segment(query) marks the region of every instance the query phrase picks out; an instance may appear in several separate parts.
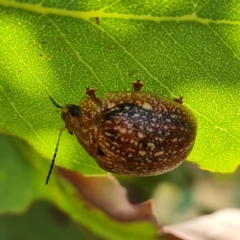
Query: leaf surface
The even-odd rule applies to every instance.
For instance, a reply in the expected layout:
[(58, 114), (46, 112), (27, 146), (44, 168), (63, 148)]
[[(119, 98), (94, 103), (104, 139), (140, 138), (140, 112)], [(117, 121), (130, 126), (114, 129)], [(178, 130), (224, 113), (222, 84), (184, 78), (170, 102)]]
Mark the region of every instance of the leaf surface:
[[(140, 78), (145, 84), (143, 90), (172, 98), (184, 95), (184, 103), (195, 115), (198, 121), (198, 132), (196, 144), (188, 160), (195, 162), (203, 169), (221, 172), (233, 172), (240, 162), (240, 130), (239, 112), (240, 86), (239, 23), (240, 15), (238, 10), (239, 1), (138, 1), (70, 1), (14, 1), (0, 0), (0, 132), (19, 137), (27, 141), (44, 157), (51, 160), (57, 140), (58, 131), (63, 124), (58, 112), (49, 100), (50, 95), (60, 104), (77, 103), (85, 94), (85, 87), (91, 86), (96, 89), (97, 95), (101, 98), (106, 91), (130, 91), (133, 79)], [(104, 173), (80, 146), (76, 140), (66, 132), (62, 138), (56, 164), (63, 167), (79, 171), (84, 174), (95, 175)]]

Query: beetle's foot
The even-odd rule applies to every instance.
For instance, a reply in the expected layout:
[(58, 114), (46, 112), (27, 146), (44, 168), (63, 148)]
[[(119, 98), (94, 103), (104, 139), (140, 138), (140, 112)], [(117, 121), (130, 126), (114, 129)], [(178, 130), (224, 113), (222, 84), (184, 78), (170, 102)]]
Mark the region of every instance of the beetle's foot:
[(184, 103), (183, 102), (183, 96), (178, 97), (180, 98), (175, 98), (174, 101), (179, 103), (180, 104)]
[(86, 89), (86, 94), (92, 98), (96, 98), (95, 91), (95, 89), (88, 87)]
[(140, 90), (143, 86), (143, 81), (142, 83), (140, 79), (137, 79), (134, 83), (133, 81), (133, 85), (134, 91), (140, 91)]
[(88, 87), (86, 89), (86, 94), (96, 101), (101, 105), (102, 103), (100, 99), (96, 97), (95, 90), (95, 89)]

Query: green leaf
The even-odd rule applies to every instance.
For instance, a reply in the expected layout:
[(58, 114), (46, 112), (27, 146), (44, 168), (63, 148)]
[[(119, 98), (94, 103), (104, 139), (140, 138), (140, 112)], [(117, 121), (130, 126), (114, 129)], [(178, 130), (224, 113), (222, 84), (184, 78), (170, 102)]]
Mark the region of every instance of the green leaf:
[[(40, 219), (45, 217), (39, 214), (37, 209), (33, 210), (25, 216), (19, 214), (23, 214), (34, 201), (44, 200), (53, 203), (55, 207), (59, 209), (71, 218), (75, 222), (82, 227), (87, 229), (96, 235), (105, 239), (112, 239), (116, 240), (125, 239), (155, 239), (157, 232), (157, 227), (147, 221), (134, 221), (130, 222), (119, 221), (106, 215), (103, 211), (85, 200), (73, 187), (69, 182), (65, 181), (54, 171), (49, 185), (45, 186), (45, 177), (49, 168), (49, 164), (34, 151), (24, 142), (16, 138), (0, 135), (0, 204), (0, 231), (2, 235), (7, 237), (4, 239), (12, 239), (13, 235), (17, 239), (21, 238), (28, 239), (38, 239), (38, 237), (28, 237), (38, 233), (38, 227), (36, 226)], [(51, 225), (53, 227), (52, 231), (47, 231), (44, 236), (46, 235), (46, 239), (53, 239), (51, 236), (57, 237), (59, 233), (55, 233), (56, 227), (52, 222), (47, 221), (50, 225), (45, 225), (45, 221), (42, 221), (42, 226), (48, 229)], [(16, 224), (20, 220), (22, 224), (16, 228), (14, 232), (9, 231), (12, 221)], [(66, 225), (67, 229), (61, 229), (62, 235), (67, 231), (74, 233), (75, 229), (69, 229)], [(106, 194), (106, 189), (99, 189), (99, 193)], [(36, 229), (35, 233), (27, 229), (27, 227)], [(109, 203), (113, 199), (109, 194)], [(12, 213), (12, 219), (6, 214)], [(43, 212), (47, 211), (41, 207)], [(85, 233), (82, 229), (80, 233)], [(118, 204), (122, 204), (121, 200)]]
[[(240, 94), (239, 39), (239, 20), (240, 16), (238, 11), (239, 1), (136, 1), (63, 1), (45, 1), (38, 4), (36, 2), (0, 0), (0, 132), (7, 133), (24, 139), (32, 145), (41, 155), (50, 160), (54, 151), (59, 129), (63, 124), (58, 112), (49, 100), (50, 94), (59, 104), (76, 103), (85, 95), (85, 87), (90, 86), (96, 88), (97, 94), (101, 99), (105, 91), (126, 91), (131, 89), (131, 82), (138, 77), (145, 83), (144, 90), (173, 98), (180, 95), (184, 95), (184, 103), (195, 115), (198, 120), (198, 133), (196, 143), (189, 160), (197, 163), (200, 167), (211, 171), (232, 172), (240, 162), (240, 137), (239, 104)], [(82, 149), (73, 137), (66, 133), (62, 137), (56, 164), (86, 174), (103, 174), (96, 163)]]
[(57, 239), (61, 240), (70, 239), (74, 240), (81, 239), (83, 240), (88, 239), (93, 239), (85, 237), (86, 233), (82, 227), (80, 233), (79, 229), (80, 227), (78, 226), (60, 211), (52, 206), (48, 203), (44, 202), (36, 202), (25, 214), (17, 215), (10, 215), (0, 216), (0, 220), (1, 224), (0, 226), (1, 236), (2, 239), (18, 239), (33, 240), (31, 239), (40, 240), (44, 239), (46, 240), (53, 239)]

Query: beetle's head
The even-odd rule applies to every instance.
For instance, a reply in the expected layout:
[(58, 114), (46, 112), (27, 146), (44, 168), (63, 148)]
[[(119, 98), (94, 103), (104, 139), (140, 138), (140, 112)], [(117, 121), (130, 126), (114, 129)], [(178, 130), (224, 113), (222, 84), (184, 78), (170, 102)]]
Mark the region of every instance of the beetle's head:
[(66, 127), (71, 135), (72, 134), (73, 134), (75, 129), (77, 125), (77, 122), (81, 119), (82, 115), (82, 112), (80, 107), (76, 105), (72, 104), (69, 104), (64, 107), (59, 105), (55, 101), (51, 96), (50, 98), (53, 103), (57, 108), (61, 108), (62, 110), (61, 116), (63, 120), (65, 123)]
[(78, 123), (82, 116), (82, 113), (80, 107), (76, 105), (72, 104), (69, 104), (64, 107), (62, 107), (62, 111), (61, 116), (66, 125), (66, 127), (71, 135), (72, 134), (75, 132), (75, 129), (78, 125)]

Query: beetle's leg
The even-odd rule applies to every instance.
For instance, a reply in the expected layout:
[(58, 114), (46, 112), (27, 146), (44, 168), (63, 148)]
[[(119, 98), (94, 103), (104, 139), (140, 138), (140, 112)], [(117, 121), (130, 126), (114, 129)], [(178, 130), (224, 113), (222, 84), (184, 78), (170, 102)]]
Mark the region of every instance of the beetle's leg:
[(134, 83), (133, 81), (133, 85), (134, 91), (140, 91), (140, 90), (143, 86), (143, 82), (140, 81), (140, 79), (137, 79)]
[(95, 89), (88, 87), (86, 89), (86, 94), (91, 97), (91, 98), (95, 100), (99, 103), (101, 104), (101, 100), (100, 99), (96, 97), (95, 90)]
[(92, 98), (96, 98), (95, 91), (95, 89), (88, 87), (86, 89), (86, 94)]
[(175, 98), (174, 101), (179, 103), (180, 104), (184, 103), (183, 102), (183, 96), (178, 97), (180, 98)]

